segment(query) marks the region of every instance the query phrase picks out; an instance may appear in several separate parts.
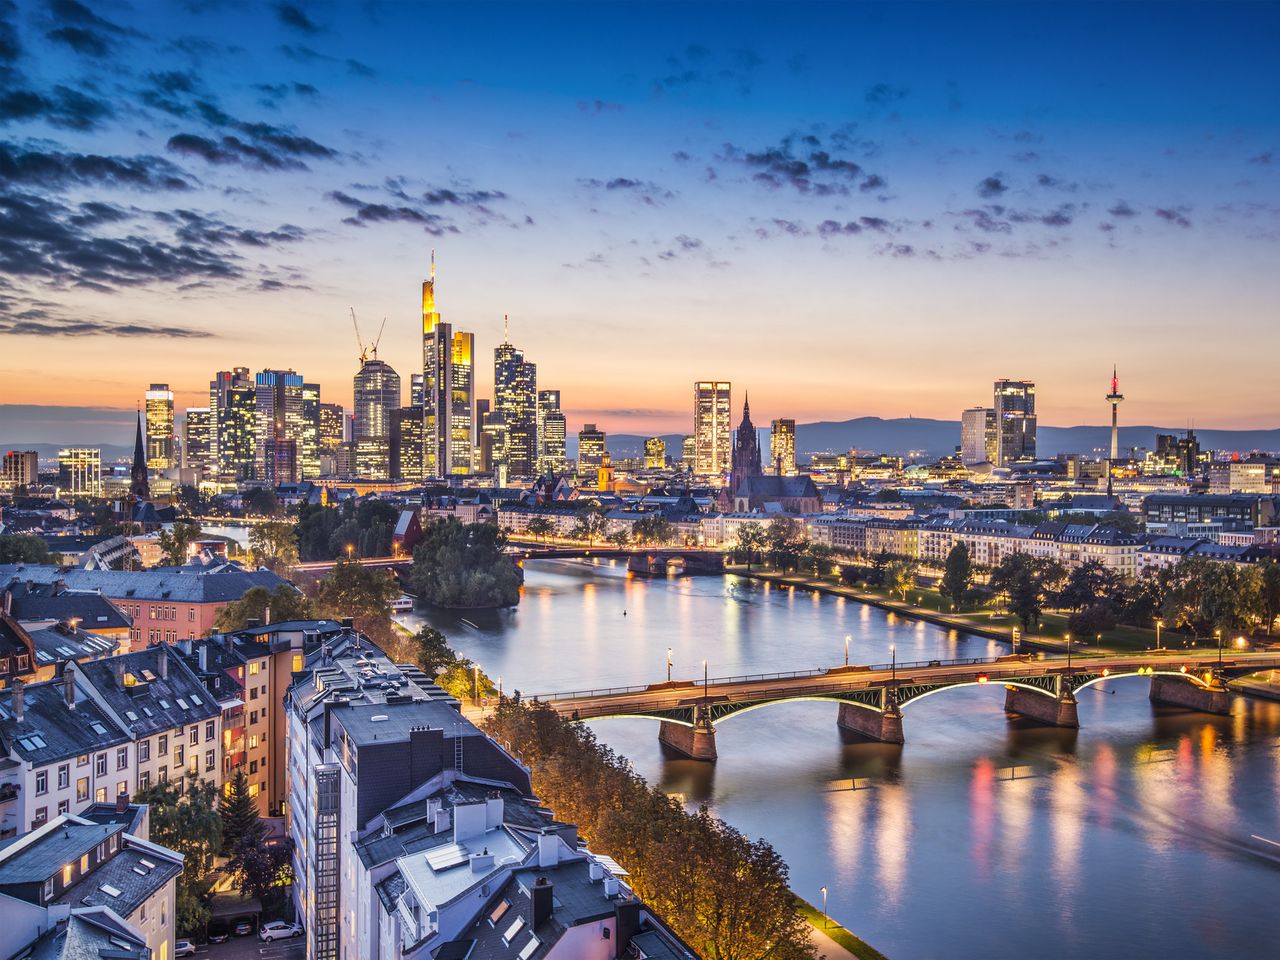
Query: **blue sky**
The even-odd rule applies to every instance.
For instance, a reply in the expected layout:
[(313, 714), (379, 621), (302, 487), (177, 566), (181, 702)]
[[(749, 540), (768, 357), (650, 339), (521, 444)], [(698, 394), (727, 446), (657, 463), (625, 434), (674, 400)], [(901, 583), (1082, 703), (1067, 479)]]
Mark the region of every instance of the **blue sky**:
[[(416, 295), (432, 246), (440, 262), (439, 307), (489, 357), (508, 312), (513, 338), (539, 365), (540, 385), (562, 388), (572, 427), (587, 419), (624, 433), (688, 428), (691, 380), (715, 376), (751, 390), (755, 418), (841, 419), (858, 415), (955, 417), (1005, 375), (1037, 379), (1045, 423), (1102, 422), (1110, 363), (1119, 362), (1129, 423), (1276, 426), (1267, 390), (1274, 340), (1280, 200), (1280, 7), (1273, 4), (678, 4), (142, 3), (57, 1), (0, 5), (6, 27), (0, 37), (0, 403), (132, 408), (151, 380), (169, 380), (183, 405), (197, 405), (216, 368), (293, 366), (347, 405), (358, 352), (346, 309), (354, 305), (367, 338), (388, 318), (380, 352), (405, 378), (418, 366)], [(0, 411), (3, 439), (32, 439)]]

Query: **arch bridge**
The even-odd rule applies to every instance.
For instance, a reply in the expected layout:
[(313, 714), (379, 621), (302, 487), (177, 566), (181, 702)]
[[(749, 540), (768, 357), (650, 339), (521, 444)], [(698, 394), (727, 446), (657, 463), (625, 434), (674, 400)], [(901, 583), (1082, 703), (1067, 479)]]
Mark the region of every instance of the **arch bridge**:
[(679, 680), (649, 685), (568, 692), (536, 697), (568, 719), (582, 721), (618, 717), (646, 718), (659, 721), (659, 741), (693, 760), (715, 760), (715, 725), (751, 710), (792, 701), (830, 701), (839, 705), (837, 723), (841, 728), (871, 740), (903, 744), (903, 710), (923, 698), (965, 686), (1000, 684), (1006, 688), (1005, 710), (1043, 724), (1078, 728), (1077, 692), (1103, 680), (1134, 676), (1149, 679), (1151, 701), (1224, 716), (1230, 710), (1230, 695), (1225, 681), (1265, 670), (1280, 669), (1280, 651), (1223, 653), (1216, 651), (1153, 651), (1132, 655), (1037, 659), (1030, 655), (841, 667), (692, 681)]
[(508, 548), (511, 555), (521, 562), (534, 559), (626, 559), (628, 571), (639, 576), (665, 576), (671, 571), (687, 575), (723, 573), (725, 554), (719, 551), (690, 547), (661, 547), (563, 546), (557, 545), (543, 546), (513, 545)]

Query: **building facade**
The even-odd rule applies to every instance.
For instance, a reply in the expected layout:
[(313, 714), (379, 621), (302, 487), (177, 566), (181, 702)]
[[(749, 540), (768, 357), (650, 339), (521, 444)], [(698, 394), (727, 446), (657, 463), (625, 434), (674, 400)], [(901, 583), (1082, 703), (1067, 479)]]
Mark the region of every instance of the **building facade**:
[(101, 451), (97, 448), (72, 447), (60, 449), (58, 456), (58, 487), (61, 492), (76, 496), (101, 497), (103, 491), (101, 473)]
[(770, 467), (775, 474), (783, 476), (794, 476), (797, 472), (796, 447), (796, 423), (794, 419), (785, 418), (772, 420), (770, 438)]
[(154, 471), (171, 469), (177, 465), (175, 455), (175, 422), (174, 395), (166, 383), (152, 383), (145, 395), (147, 469)]
[(1036, 444), (1037, 424), (1035, 400), (1035, 384), (1029, 381), (999, 380), (994, 383), (993, 415), (995, 420), (996, 450), (995, 465), (1003, 467), (1021, 461), (1032, 461), (1036, 459)]
[(731, 383), (719, 381), (699, 381), (694, 384), (694, 473), (708, 477), (721, 474), (729, 470), (731, 465)]

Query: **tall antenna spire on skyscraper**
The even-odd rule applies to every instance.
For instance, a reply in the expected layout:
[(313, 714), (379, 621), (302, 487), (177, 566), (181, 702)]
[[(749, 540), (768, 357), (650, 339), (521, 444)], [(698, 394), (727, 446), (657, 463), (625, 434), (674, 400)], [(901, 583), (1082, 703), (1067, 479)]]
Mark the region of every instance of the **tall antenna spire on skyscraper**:
[(435, 249), (431, 248), (430, 265), (430, 278), (434, 283), (435, 275)]
[(509, 320), (508, 315), (504, 313), (504, 343), (509, 343)]

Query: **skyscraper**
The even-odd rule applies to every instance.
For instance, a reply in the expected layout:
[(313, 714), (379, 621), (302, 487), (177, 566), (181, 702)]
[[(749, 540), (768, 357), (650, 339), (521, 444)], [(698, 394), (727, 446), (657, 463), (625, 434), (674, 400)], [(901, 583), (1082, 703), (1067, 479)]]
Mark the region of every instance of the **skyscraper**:
[(398, 375), (385, 361), (364, 359), (360, 371), (354, 376), (353, 439), (356, 445), (356, 472), (358, 476), (373, 479), (388, 479), (391, 475), (391, 414), (401, 406), (401, 383)]
[(997, 437), (995, 411), (991, 408), (975, 407), (963, 410), (961, 424), (961, 462), (967, 466), (985, 463), (995, 463), (997, 458)]
[(303, 419), (301, 464), (300, 471), (302, 479), (312, 479), (320, 475), (319, 462), (320, 411), (321, 403), (321, 393), (319, 384), (311, 383), (304, 383), (302, 393), (302, 415)]
[(644, 469), (661, 469), (665, 467), (665, 441), (659, 437), (650, 437), (644, 441)]
[(1119, 460), (1118, 425), (1118, 407), (1125, 397), (1119, 392), (1117, 367), (1113, 366), (1113, 376), (1111, 382), (1111, 390), (1106, 399), (1111, 406), (1112, 419), (1110, 449), (1110, 460)]
[(146, 458), (148, 470), (167, 470), (175, 466), (174, 394), (165, 383), (152, 383), (145, 395), (146, 419)]
[(212, 410), (207, 408), (189, 408), (185, 411), (184, 434), (184, 445), (185, 467), (195, 471), (197, 481), (208, 479), (216, 472), (216, 452), (215, 431)]
[(4, 454), (3, 465), (0, 469), (0, 488), (11, 490), (27, 487), (38, 483), (38, 451), (9, 451)]
[(448, 426), (449, 446), (446, 473), (454, 475), (470, 474), (473, 469), (475, 435), (474, 390), (474, 334), (456, 330), (451, 339), (450, 404)]
[(254, 478), (272, 484), (296, 482), (300, 479), (304, 424), (303, 411), (303, 377), (292, 370), (268, 370), (256, 374), (255, 382)]
[(731, 467), (731, 383), (718, 381), (699, 381), (694, 384), (694, 411), (695, 473), (706, 476), (721, 474)]
[(97, 497), (102, 495), (101, 474), (101, 451), (97, 448), (62, 448), (58, 454), (58, 486), (61, 493)]
[(538, 474), (556, 473), (564, 470), (566, 459), (566, 445), (567, 429), (566, 420), (561, 408), (561, 395), (559, 390), (539, 390), (537, 404)]
[(317, 444), (319, 453), (332, 456), (337, 454), (345, 439), (344, 421), (345, 421), (344, 411), (340, 403), (319, 403)]
[(424, 464), (428, 476), (443, 476), (468, 473), (473, 469), (476, 420), (474, 388), (474, 339), (471, 333), (454, 332), (450, 324), (443, 322), (436, 306), (434, 292), (435, 262), (432, 250), (430, 276), (422, 284), (423, 368), (420, 400), (424, 417)]
[(797, 474), (796, 451), (796, 424), (794, 419), (774, 419), (771, 424), (770, 445), (771, 468), (778, 476), (793, 476)]
[(423, 402), (424, 388), (424, 378), (422, 373), (412, 373), (410, 380), (410, 406), (421, 406)]
[(395, 409), (391, 415), (390, 453), (391, 477), (398, 480), (419, 481), (426, 479), (423, 462), (424, 443), (423, 436), (423, 413), (421, 405), (411, 405)]
[(581, 480), (597, 481), (599, 469), (603, 463), (607, 449), (605, 432), (598, 429), (594, 423), (586, 423), (580, 431), (578, 437), (579, 441), (576, 473)]
[(502, 416), (506, 426), (506, 459), (509, 475), (513, 477), (530, 477), (536, 474), (538, 450), (536, 365), (525, 360), (523, 352), (506, 340), (495, 349), (494, 372), (495, 392), (494, 411)]
[(994, 412), (996, 435), (996, 465), (1002, 467), (1020, 461), (1030, 461), (1036, 459), (1036, 436), (1037, 424), (1035, 406), (1035, 383), (1026, 381), (997, 380), (994, 385)]
[(230, 371), (219, 371), (210, 385), (210, 407), (214, 425), (214, 447), (216, 454), (215, 474), (221, 481), (231, 483), (250, 478), (253, 473), (255, 450), (256, 412), (256, 391), (247, 368), (237, 367)]

